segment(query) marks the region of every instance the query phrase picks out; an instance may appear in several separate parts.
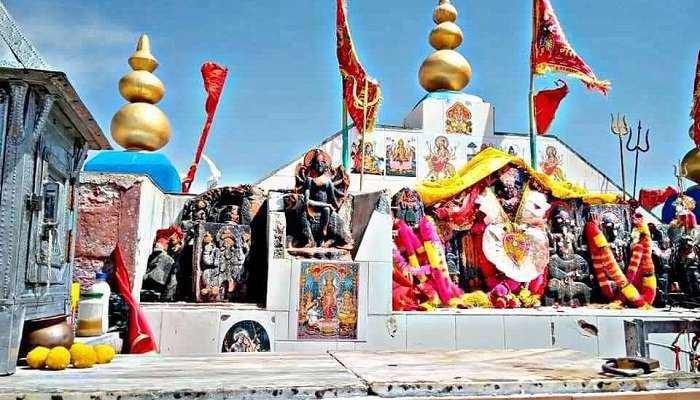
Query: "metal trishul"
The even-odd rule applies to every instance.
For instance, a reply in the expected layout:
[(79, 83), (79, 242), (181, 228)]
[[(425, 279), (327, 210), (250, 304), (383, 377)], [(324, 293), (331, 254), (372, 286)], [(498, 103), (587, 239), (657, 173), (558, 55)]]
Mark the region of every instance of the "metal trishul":
[(614, 135), (618, 137), (619, 144), (620, 160), (622, 183), (622, 196), (624, 202), (626, 195), (626, 182), (625, 175), (624, 160), (623, 137), (630, 134), (631, 130), (626, 120), (626, 116), (622, 115), (622, 118), (619, 113), (615, 117), (611, 112), (611, 131)]
[(674, 165), (674, 176), (676, 177), (677, 181), (678, 192), (682, 194), (685, 191), (684, 186), (684, 179), (687, 178), (687, 169), (682, 163), (682, 161), (679, 161), (677, 165)]
[(636, 144), (631, 147), (632, 135), (630, 134), (627, 141), (626, 146), (627, 151), (634, 152), (635, 154), (635, 161), (634, 184), (633, 195), (636, 195), (637, 180), (638, 174), (638, 168), (639, 154), (648, 152), (650, 148), (649, 139), (649, 129), (646, 130), (645, 137), (645, 142), (644, 146), (640, 145), (641, 139), (642, 125), (640, 120), (638, 123), (636, 139)]

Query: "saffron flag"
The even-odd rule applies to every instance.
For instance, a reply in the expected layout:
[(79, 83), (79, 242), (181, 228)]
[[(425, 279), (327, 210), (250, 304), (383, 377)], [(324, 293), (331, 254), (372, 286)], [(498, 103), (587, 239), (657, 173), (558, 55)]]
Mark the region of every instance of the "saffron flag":
[(360, 63), (354, 49), (347, 20), (345, 0), (337, 0), (337, 24), (336, 28), (337, 40), (337, 56), (343, 83), (343, 98), (349, 114), (357, 130), (361, 133), (373, 131), (376, 122), (381, 100), (381, 89), (379, 83), (368, 75)]
[(562, 80), (557, 80), (558, 87), (551, 89), (546, 89), (539, 92), (534, 96), (534, 101), (536, 126), (538, 134), (543, 135), (546, 133), (554, 118), (560, 103), (569, 92), (567, 84)]
[(224, 85), (227, 76), (228, 68), (210, 62), (202, 65), (201, 70), (204, 83), (204, 88), (208, 95), (205, 106), (205, 111), (207, 115), (206, 121), (200, 136), (200, 140), (196, 149), (194, 161), (189, 168), (187, 175), (182, 182), (182, 192), (188, 193), (196, 174), (196, 171), (208, 136)]
[(650, 210), (661, 204), (665, 203), (667, 199), (677, 193), (676, 189), (668, 185), (665, 189), (641, 189), (639, 195), (639, 201), (641, 206), (649, 210)]
[(549, 72), (562, 73), (581, 80), (588, 88), (597, 90), (605, 95), (610, 88), (610, 82), (599, 80), (588, 65), (573, 49), (567, 40), (561, 26), (549, 0), (534, 0), (534, 9), (533, 38), (531, 54), (531, 73), (540, 75)]
[(694, 81), (693, 102), (691, 113), (691, 118), (693, 121), (690, 131), (690, 135), (694, 142), (697, 147), (700, 148), (700, 51), (698, 57), (696, 68), (696, 73)]

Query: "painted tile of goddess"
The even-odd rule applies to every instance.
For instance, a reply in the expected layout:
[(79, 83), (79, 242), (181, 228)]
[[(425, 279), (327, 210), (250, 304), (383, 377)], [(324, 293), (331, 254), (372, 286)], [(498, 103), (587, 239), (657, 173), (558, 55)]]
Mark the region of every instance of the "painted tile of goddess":
[(386, 175), (391, 176), (401, 176), (412, 177), (416, 176), (416, 139), (412, 136), (390, 136), (386, 135)]
[(359, 264), (353, 263), (302, 262), (300, 278), (300, 293), (297, 338), (304, 340), (352, 340), (357, 339), (358, 302), (358, 276)]

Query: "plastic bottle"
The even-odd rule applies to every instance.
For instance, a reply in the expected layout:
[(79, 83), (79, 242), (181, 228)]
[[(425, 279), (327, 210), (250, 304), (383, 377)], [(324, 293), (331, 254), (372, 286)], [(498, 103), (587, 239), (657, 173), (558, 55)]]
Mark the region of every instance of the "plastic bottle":
[(95, 283), (90, 287), (89, 293), (98, 293), (102, 295), (101, 299), (102, 303), (102, 332), (105, 333), (109, 330), (109, 300), (111, 292), (110, 286), (107, 282), (108, 275), (103, 272), (96, 272), (96, 278)]
[(99, 336), (105, 333), (102, 327), (103, 304), (101, 293), (83, 293), (78, 304), (78, 326), (76, 334), (80, 337), (86, 337)]

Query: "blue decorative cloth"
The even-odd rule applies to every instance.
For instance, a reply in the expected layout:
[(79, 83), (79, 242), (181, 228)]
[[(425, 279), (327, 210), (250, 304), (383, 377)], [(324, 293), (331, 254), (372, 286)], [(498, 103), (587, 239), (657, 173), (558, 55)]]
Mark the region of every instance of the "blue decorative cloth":
[[(678, 197), (677, 193), (668, 198), (664, 204), (662, 210), (662, 222), (666, 224), (670, 223), (674, 219), (675, 215), (675, 208), (673, 205), (674, 202)], [(696, 204), (694, 211), (693, 211), (698, 221), (700, 221), (700, 185), (694, 186), (686, 190), (685, 194), (695, 200)]]
[(153, 181), (163, 192), (170, 193), (177, 193), (181, 192), (181, 181), (177, 170), (172, 163), (164, 154), (151, 152), (107, 150), (100, 152), (86, 163), (83, 171), (90, 172), (119, 173), (128, 174), (137, 174), (149, 176)]

